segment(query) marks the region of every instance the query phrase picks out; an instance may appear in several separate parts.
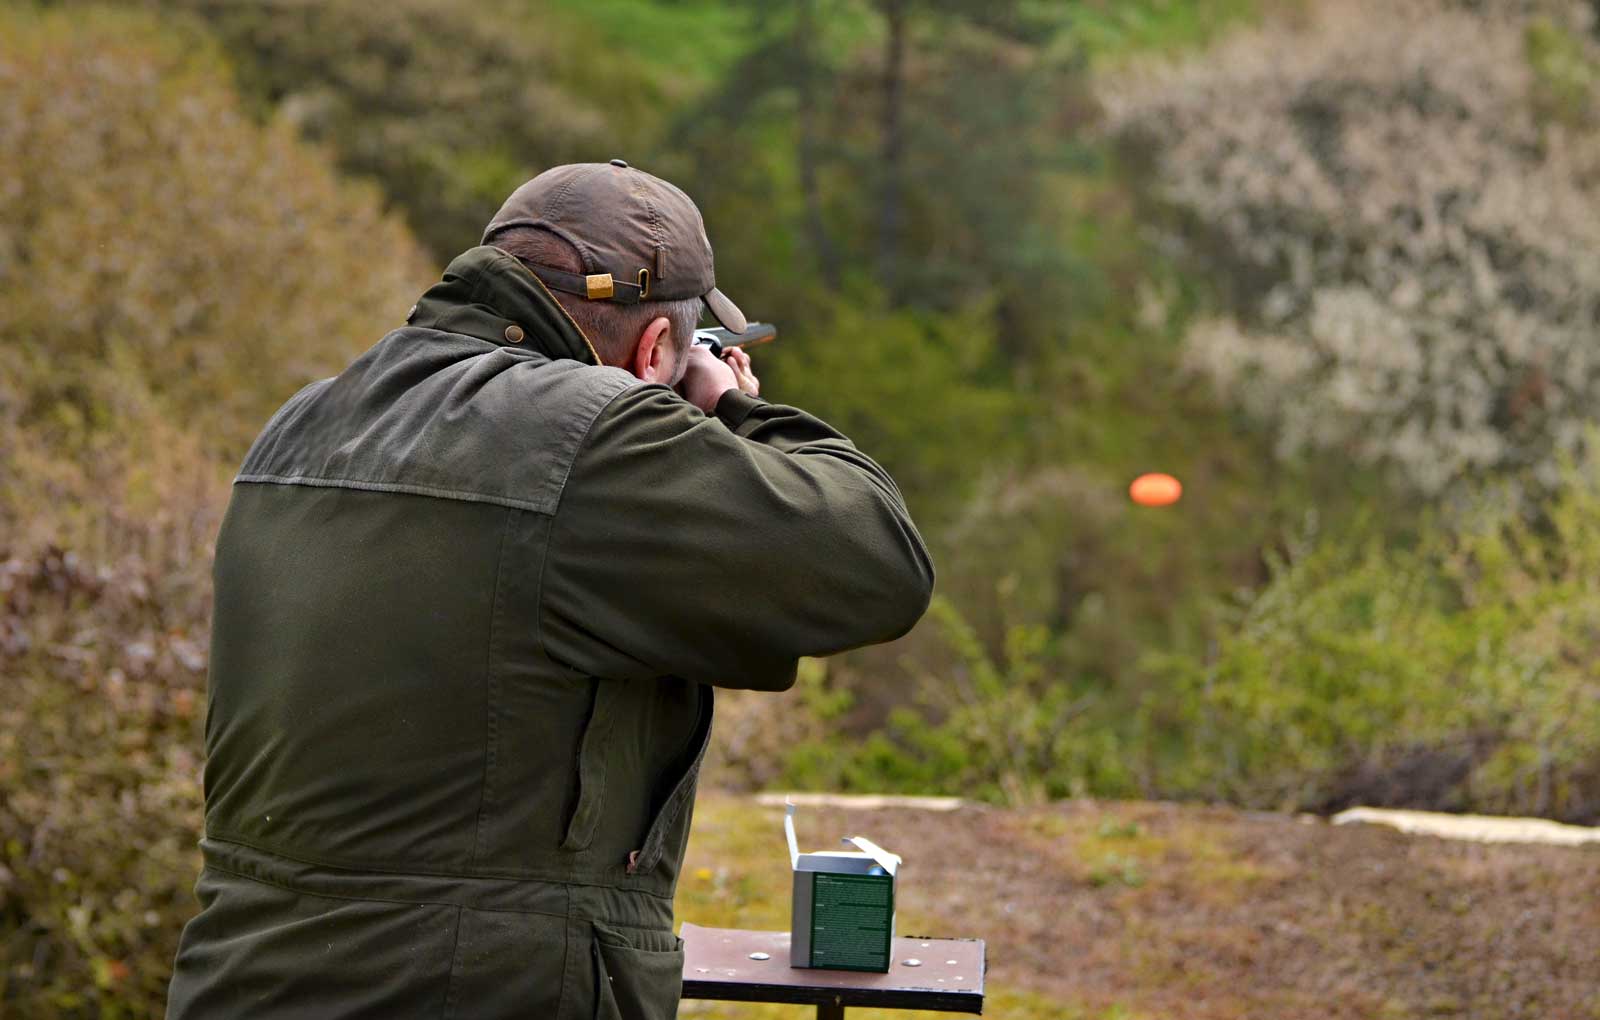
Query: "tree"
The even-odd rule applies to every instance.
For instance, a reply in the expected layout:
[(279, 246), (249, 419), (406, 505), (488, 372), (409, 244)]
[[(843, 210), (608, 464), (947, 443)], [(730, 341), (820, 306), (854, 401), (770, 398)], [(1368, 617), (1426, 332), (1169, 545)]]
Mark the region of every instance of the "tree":
[(142, 0), (149, 9), (186, 14), (220, 39), (235, 62), (241, 89), (263, 114), (280, 112), (309, 138), (332, 145), (344, 170), (378, 180), (440, 262), (471, 246), (507, 193), (549, 165), (607, 157), (627, 151), (649, 132), (647, 111), (661, 96), (657, 83), (631, 62), (611, 57), (600, 39), (550, 4), (533, 11), (510, 0), (480, 0), (469, 7), (446, 0), (396, 0), (381, 4), (349, 0)]
[[(667, 134), (688, 152), (683, 175), (708, 202), (708, 218), (719, 227), (716, 243), (736, 263), (772, 267), (774, 225), (797, 242), (798, 271), (822, 279), (829, 291), (867, 289), (891, 307), (947, 312), (998, 295), (997, 325), (1012, 331), (1010, 351), (1038, 352), (1049, 345), (1050, 320), (1070, 301), (1074, 277), (1054, 230), (1053, 187), (1087, 162), (1078, 130), (1092, 117), (1079, 58), (1050, 44), (1059, 24), (1029, 14), (1027, 4), (970, 5), (940, 0), (882, 0), (868, 7), (829, 0), (793, 0), (783, 5), (762, 4), (750, 27), (756, 41), (723, 81), (685, 111)], [(743, 288), (795, 290), (793, 279), (757, 273)], [(746, 206), (760, 206), (759, 238), (744, 236)], [(790, 206), (781, 184), (798, 181), (798, 202)], [(735, 156), (727, 144), (730, 136), (744, 140)]]
[(1600, 412), (1600, 359), (1594, 358), (1593, 329), (1600, 311), (1600, 140), (1592, 116), (1600, 46), (1571, 29), (1508, 5), (1475, 13), (1435, 0), (1334, 6), (1321, 11), (1307, 31), (1271, 26), (1174, 69), (1124, 77), (1105, 90), (1117, 130), (1131, 148), (1152, 153), (1155, 193), (1176, 212), (1177, 239), (1220, 282), (1221, 313), (1193, 328), (1187, 343), (1191, 367), (1274, 430), (1282, 456), (1333, 450), (1392, 468), (1406, 487), (1434, 494), (1484, 471), (1528, 472), (1543, 485), (1554, 481), (1560, 459), (1583, 445), (1584, 423)]

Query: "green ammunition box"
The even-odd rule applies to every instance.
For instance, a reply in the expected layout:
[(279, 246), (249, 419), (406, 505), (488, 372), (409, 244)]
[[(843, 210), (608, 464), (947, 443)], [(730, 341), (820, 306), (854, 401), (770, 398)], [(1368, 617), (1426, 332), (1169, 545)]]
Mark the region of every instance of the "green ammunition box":
[(892, 940), (895, 930), (895, 883), (901, 859), (862, 837), (847, 837), (843, 841), (857, 850), (802, 853), (798, 849), (793, 820), (795, 809), (791, 802), (786, 809), (785, 828), (791, 859), (793, 883), (791, 935), (791, 967), (886, 972), (890, 969)]

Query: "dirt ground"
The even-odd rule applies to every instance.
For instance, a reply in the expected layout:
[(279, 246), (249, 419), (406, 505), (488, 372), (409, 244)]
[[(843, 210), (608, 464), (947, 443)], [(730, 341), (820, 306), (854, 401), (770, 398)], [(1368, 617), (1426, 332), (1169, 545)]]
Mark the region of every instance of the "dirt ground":
[[(1406, 835), (1385, 828), (1208, 807), (1150, 803), (1072, 802), (1025, 811), (969, 806), (947, 813), (900, 808), (806, 808), (798, 818), (803, 849), (830, 849), (843, 835), (866, 835), (906, 858), (897, 893), (901, 933), (987, 940), (990, 1016), (1071, 1020), (1234, 1020), (1245, 1017), (1314, 1020), (1437, 1018), (1600, 1020), (1600, 848), (1477, 844)], [(701, 796), (678, 900), (678, 919), (713, 926), (782, 929), (788, 926), (788, 866), (780, 810), (728, 793)], [(743, 1007), (684, 1002), (683, 1017), (800, 1017), (797, 1007)]]

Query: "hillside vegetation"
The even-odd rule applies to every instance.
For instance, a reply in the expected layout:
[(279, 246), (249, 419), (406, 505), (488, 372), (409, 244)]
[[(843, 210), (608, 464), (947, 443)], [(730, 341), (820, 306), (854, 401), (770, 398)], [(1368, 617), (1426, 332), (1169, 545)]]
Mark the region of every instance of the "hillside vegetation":
[(211, 548), (236, 460), (266, 417), (295, 388), (334, 371), (399, 320), (430, 276), (419, 248), (370, 186), (349, 183), (286, 122), (257, 123), (242, 109), (216, 47), (141, 17), (101, 11), (86, 19), (0, 10), (0, 469), (0, 912), (0, 1016), (160, 1016), (179, 926), (194, 908)]

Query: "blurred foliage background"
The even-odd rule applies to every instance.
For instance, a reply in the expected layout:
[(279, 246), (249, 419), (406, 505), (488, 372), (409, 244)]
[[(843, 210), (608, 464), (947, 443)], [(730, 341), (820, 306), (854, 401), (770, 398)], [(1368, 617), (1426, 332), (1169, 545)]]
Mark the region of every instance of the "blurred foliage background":
[[(705, 211), (723, 287), (783, 335), (760, 355), (765, 392), (830, 419), (894, 471), (937, 554), (941, 593), (926, 622), (898, 644), (808, 665), (794, 695), (727, 697), (712, 780), (728, 785), (955, 792), (1013, 804), (1072, 796), (1211, 798), (1264, 809), (1331, 809), (1358, 802), (1600, 819), (1600, 471), (1591, 424), (1600, 395), (1599, 4), (1537, 0), (724, 0), (396, 0), (137, 0), (116, 4), (0, 3), (0, 939), (0, 1006), (42, 1016), (155, 1016), (194, 878), (210, 552), (232, 468), (273, 407), (377, 340), (521, 180), (555, 163), (620, 157), (685, 186)], [(1187, 495), (1171, 509), (1131, 506), (1125, 486), (1147, 469), (1177, 474)]]

